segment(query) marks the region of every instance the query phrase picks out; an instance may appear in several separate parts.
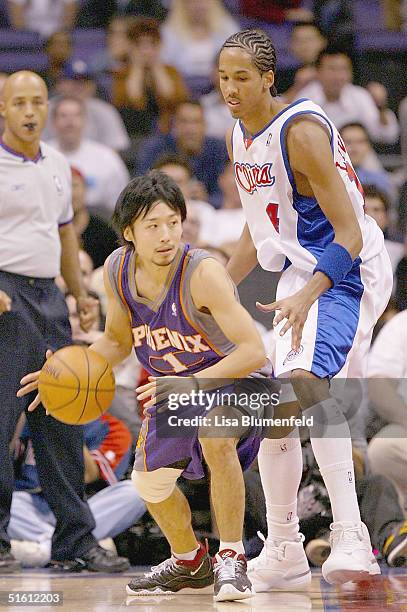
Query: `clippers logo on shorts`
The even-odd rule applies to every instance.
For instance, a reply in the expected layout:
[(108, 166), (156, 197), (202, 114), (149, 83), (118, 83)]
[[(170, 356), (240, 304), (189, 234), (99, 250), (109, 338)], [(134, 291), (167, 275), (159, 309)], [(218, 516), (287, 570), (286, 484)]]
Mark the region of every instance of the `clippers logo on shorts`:
[(297, 351), (293, 349), (288, 353), (283, 363), (283, 365), (287, 365), (285, 364), (291, 362), (294, 360), (304, 351), (303, 345), (300, 345), (299, 350)]
[(258, 188), (270, 186), (274, 185), (276, 177), (271, 174), (272, 163), (270, 162), (260, 166), (256, 164), (252, 165), (247, 163), (242, 163), (236, 162), (234, 165), (235, 176), (237, 182), (242, 189), (249, 194), (253, 194)]
[(58, 175), (53, 175), (53, 177), (56, 187), (58, 195), (62, 195), (63, 193), (63, 188), (61, 180)]

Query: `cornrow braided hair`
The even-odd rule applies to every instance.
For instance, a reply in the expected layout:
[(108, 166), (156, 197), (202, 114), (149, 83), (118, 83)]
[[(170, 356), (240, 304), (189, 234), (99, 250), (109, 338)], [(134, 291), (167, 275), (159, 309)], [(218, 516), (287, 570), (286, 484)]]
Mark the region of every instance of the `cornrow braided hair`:
[[(271, 39), (266, 32), (260, 29), (247, 29), (232, 35), (226, 40), (221, 49), (235, 47), (241, 48), (251, 55), (252, 61), (261, 74), (270, 70), (275, 74), (276, 70), (276, 51)], [(274, 85), (270, 88), (270, 92), (273, 97), (278, 95)]]

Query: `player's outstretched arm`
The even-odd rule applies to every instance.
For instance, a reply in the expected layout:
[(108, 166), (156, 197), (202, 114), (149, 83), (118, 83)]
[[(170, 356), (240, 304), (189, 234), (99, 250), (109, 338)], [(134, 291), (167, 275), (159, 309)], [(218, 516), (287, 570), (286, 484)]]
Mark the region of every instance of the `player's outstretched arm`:
[(249, 314), (236, 298), (233, 285), (227, 272), (220, 263), (212, 259), (205, 259), (199, 265), (192, 276), (190, 286), (192, 299), (198, 309), (208, 309), (227, 338), (236, 345), (236, 349), (216, 364), (199, 372), (195, 376), (201, 379), (245, 377), (265, 364), (266, 358), (264, 346), (253, 320)]
[[(289, 159), (292, 170), (306, 178), (321, 208), (334, 229), (335, 236), (334, 243), (341, 246), (337, 247), (350, 264), (359, 254), (363, 245), (361, 231), (352, 205), (343, 182), (335, 165), (328, 136), (324, 128), (312, 120), (301, 120), (290, 127), (287, 137), (287, 146)], [(265, 312), (278, 311), (272, 325), (277, 326), (283, 319), (287, 320), (279, 333), (283, 335), (292, 327), (292, 349), (299, 350), (303, 328), (310, 308), (317, 299), (333, 285), (328, 275), (321, 271), (316, 271), (310, 280), (300, 291), (289, 297), (267, 305), (258, 304), (259, 309)]]
[(104, 284), (107, 297), (107, 308), (104, 334), (94, 343), (89, 348), (103, 356), (110, 364), (113, 367), (117, 365), (129, 355), (132, 349), (133, 343), (131, 326), (129, 317), (119, 299), (114, 293), (110, 283), (108, 272), (109, 257), (104, 264)]

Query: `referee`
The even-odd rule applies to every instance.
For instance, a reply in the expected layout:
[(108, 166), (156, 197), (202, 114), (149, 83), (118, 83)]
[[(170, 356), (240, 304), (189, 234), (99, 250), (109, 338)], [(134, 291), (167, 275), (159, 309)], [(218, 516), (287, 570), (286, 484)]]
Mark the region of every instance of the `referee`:
[[(47, 347), (55, 350), (72, 343), (67, 308), (63, 297), (53, 280), (61, 271), (69, 291), (76, 299), (82, 328), (86, 331), (92, 326), (96, 313), (95, 303), (86, 293), (81, 280), (78, 258), (78, 248), (72, 224), (71, 189), (71, 173), (67, 162), (60, 153), (39, 140), (47, 117), (48, 103), (46, 84), (37, 74), (27, 71), (13, 73), (6, 81), (0, 106), (0, 113), (6, 122), (0, 146), (0, 465), (0, 572), (18, 571), (20, 565), (10, 553), (10, 542), (7, 532), (13, 488), (13, 473), (9, 447), (20, 413), (28, 403), (15, 397), (23, 374), (42, 368)], [(32, 438), (42, 492), (56, 517), (51, 556), (55, 567), (76, 571), (82, 567), (94, 571), (121, 572), (129, 567), (127, 559), (118, 557), (100, 547), (92, 533), (96, 523), (88, 505), (84, 500), (84, 471), (82, 427), (65, 425), (46, 415), (42, 408), (33, 412), (26, 412)]]

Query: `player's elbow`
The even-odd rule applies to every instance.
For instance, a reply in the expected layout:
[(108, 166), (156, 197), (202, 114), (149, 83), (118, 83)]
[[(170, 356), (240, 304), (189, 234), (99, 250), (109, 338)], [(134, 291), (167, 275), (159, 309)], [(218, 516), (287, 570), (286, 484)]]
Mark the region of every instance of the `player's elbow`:
[(266, 352), (262, 342), (260, 342), (250, 347), (247, 354), (249, 363), (247, 365), (251, 372), (257, 370), (261, 368), (266, 364), (267, 358)]
[(341, 228), (335, 228), (335, 238), (338, 243), (342, 245), (347, 249), (351, 256), (354, 261), (359, 255), (362, 249), (363, 245), (363, 240), (360, 228), (357, 222), (354, 224), (349, 224), (348, 226)]

